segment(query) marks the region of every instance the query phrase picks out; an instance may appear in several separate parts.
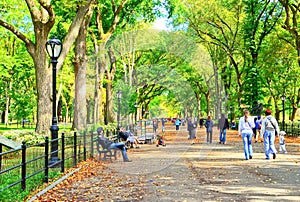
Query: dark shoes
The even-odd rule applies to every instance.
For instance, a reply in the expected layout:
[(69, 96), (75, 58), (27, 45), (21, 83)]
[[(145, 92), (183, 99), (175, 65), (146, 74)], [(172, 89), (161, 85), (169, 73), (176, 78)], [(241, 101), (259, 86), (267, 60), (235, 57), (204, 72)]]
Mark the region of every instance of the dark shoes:
[(252, 156), (249, 156), (249, 159), (252, 159)]
[(123, 161), (125, 162), (133, 162), (131, 160), (127, 159), (125, 160)]
[(273, 159), (276, 159), (276, 153), (273, 153)]

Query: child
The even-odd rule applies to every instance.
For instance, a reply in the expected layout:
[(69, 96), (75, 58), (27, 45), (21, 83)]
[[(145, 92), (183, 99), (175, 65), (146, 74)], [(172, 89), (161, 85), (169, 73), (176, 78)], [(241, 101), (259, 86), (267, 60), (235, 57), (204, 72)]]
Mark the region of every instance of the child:
[(166, 146), (166, 143), (165, 145), (163, 134), (161, 135), (158, 133), (156, 133), (157, 139), (157, 145), (155, 146), (159, 147), (159, 145)]
[(279, 152), (283, 152), (282, 151), (285, 153), (288, 153), (285, 146), (285, 140), (284, 135), (286, 135), (285, 131), (280, 131), (279, 136), (279, 144), (280, 142)]

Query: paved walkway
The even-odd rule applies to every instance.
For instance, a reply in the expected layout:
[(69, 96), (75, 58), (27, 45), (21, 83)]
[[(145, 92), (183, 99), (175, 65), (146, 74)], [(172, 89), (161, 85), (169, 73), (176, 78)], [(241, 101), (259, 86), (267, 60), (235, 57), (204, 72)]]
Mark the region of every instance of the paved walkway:
[[(64, 201), (167, 201), (186, 201), (190, 202), (197, 201), (300, 201), (300, 170), (298, 161), (300, 161), (300, 144), (287, 143), (288, 154), (278, 154), (276, 160), (266, 160), (263, 151), (263, 143), (254, 143), (254, 158), (248, 161), (244, 160), (243, 147), (241, 140), (237, 135), (235, 130), (228, 132), (227, 144), (218, 144), (218, 136), (216, 129), (214, 135), (212, 144), (205, 143), (205, 133), (204, 129), (199, 129), (197, 135), (198, 139), (198, 143), (191, 145), (187, 140), (187, 129), (182, 127), (180, 131), (176, 131), (171, 126), (166, 131), (167, 147), (157, 147), (154, 145), (142, 145), (142, 149), (134, 149), (129, 152), (129, 156), (133, 161), (129, 163), (123, 163), (120, 158), (112, 163), (106, 163), (104, 168), (95, 168), (97, 173), (76, 182), (66, 189), (64, 188), (58, 188), (59, 193), (64, 196)], [(47, 201), (42, 196), (39, 201)]]

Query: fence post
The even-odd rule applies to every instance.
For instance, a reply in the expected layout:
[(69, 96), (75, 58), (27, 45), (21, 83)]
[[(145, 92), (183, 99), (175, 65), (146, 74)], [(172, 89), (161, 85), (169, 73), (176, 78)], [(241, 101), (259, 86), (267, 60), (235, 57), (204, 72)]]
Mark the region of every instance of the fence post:
[(21, 181), (21, 187), (23, 191), (26, 189), (26, 143), (27, 142), (23, 141), (21, 146), (22, 152), (22, 162), (21, 177), (22, 178)]
[(46, 136), (45, 143), (45, 178), (44, 180), (47, 184), (49, 177), (49, 169), (48, 165), (49, 161), (48, 159), (49, 155), (49, 138), (50, 137)]
[(77, 164), (77, 135), (75, 131), (74, 133), (74, 146), (73, 144), (74, 150), (74, 158), (73, 165), (76, 166)]
[(94, 151), (94, 147), (93, 136), (93, 130), (91, 133), (91, 152), (90, 157), (93, 158)]
[(61, 154), (62, 152), (61, 156), (62, 154), (61, 159), (62, 157), (61, 166), (61, 172), (64, 173), (65, 169), (65, 165), (64, 167), (65, 161), (65, 135), (63, 132), (61, 138), (62, 138), (61, 142), (62, 140), (62, 147)]
[(83, 150), (84, 148), (83, 154), (84, 152), (84, 160), (85, 162), (87, 158), (86, 157), (86, 129), (83, 134), (83, 148), (84, 146)]

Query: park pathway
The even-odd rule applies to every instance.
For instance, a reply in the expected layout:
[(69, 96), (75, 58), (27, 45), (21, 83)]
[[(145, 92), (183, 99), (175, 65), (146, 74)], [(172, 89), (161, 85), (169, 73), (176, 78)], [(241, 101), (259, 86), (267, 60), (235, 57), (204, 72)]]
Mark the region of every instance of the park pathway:
[(187, 140), (187, 132), (185, 127), (181, 127), (180, 131), (175, 131), (174, 126), (169, 126), (166, 131), (166, 147), (145, 144), (139, 149), (131, 149), (128, 153), (133, 162), (125, 163), (119, 159), (111, 163), (105, 162), (104, 166), (90, 168), (91, 175), (67, 185), (58, 185), (54, 192), (49, 192), (34, 201), (50, 201), (49, 196), (58, 201), (149, 201), (179, 201), (270, 201), (300, 201), (299, 173), (300, 150), (299, 143), (287, 144), (288, 154), (279, 154), (275, 160), (265, 160), (263, 149), (263, 143), (254, 143), (254, 158), (248, 161), (244, 160), (242, 140), (237, 136), (237, 131), (228, 131), (227, 145), (218, 144), (218, 132), (215, 128), (213, 139), (213, 144), (205, 143), (205, 130), (199, 128), (197, 134), (198, 142), (192, 146)]

